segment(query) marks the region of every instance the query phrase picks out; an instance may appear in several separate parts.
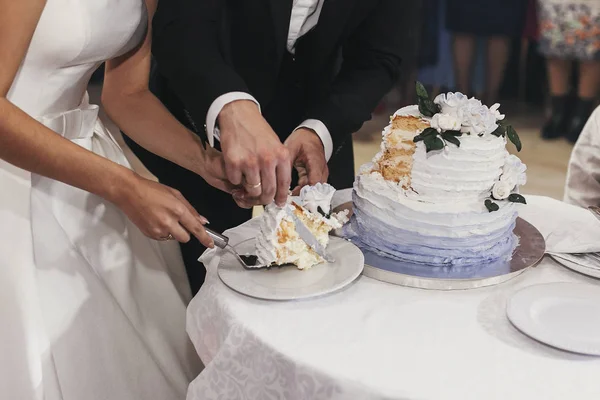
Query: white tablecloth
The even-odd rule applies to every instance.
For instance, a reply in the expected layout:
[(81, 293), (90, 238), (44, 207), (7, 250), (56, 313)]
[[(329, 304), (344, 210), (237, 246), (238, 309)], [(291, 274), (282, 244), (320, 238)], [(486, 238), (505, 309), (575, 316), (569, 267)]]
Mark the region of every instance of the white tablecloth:
[[(450, 292), (430, 291), (397, 286), (362, 277), (343, 291), (322, 298), (295, 302), (271, 302), (252, 299), (231, 291), (218, 278), (216, 271), (220, 251), (210, 251), (202, 257), (208, 268), (207, 281), (188, 308), (188, 331), (206, 368), (190, 386), (187, 400), (236, 399), (259, 400), (418, 399), (422, 400), (469, 399), (535, 400), (600, 399), (600, 359), (572, 354), (548, 347), (518, 332), (508, 321), (505, 312), (507, 299), (518, 289), (534, 284), (548, 282), (586, 282), (597, 286), (600, 282), (569, 271), (547, 258), (537, 267), (502, 285), (475, 290)], [(229, 232), (234, 243), (251, 237), (257, 226), (257, 221), (250, 222)], [(521, 214), (527, 220), (527, 206)]]

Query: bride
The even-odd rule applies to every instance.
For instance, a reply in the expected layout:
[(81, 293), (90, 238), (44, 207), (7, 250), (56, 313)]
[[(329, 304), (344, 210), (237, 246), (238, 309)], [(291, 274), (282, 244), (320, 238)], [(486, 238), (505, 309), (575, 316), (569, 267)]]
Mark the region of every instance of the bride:
[(102, 100), (109, 117), (143, 147), (203, 176), (211, 185), (230, 192), (219, 153), (205, 149), (195, 135), (179, 124), (147, 89), (150, 62), (150, 21), (158, 0), (0, 0), (0, 390), (6, 399), (85, 400), (108, 399), (121, 400), (184, 399), (189, 381), (197, 375), (201, 366), (185, 334), (185, 308), (190, 295), (180, 254), (164, 240), (189, 241), (191, 233), (210, 248), (212, 244), (203, 227), (206, 222), (178, 192), (134, 174), (118, 145), (98, 117), (98, 107), (88, 103), (86, 90), (91, 74), (103, 62), (107, 61)]

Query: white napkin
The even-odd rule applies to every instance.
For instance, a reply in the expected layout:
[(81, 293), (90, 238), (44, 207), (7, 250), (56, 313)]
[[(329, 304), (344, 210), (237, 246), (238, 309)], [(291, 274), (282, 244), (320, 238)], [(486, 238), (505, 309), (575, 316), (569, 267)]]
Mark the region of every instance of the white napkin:
[(546, 241), (546, 252), (551, 253), (585, 253), (600, 252), (600, 221), (589, 210), (546, 197), (540, 196), (526, 195), (528, 204), (519, 207), (519, 216), (532, 224), (542, 233)]

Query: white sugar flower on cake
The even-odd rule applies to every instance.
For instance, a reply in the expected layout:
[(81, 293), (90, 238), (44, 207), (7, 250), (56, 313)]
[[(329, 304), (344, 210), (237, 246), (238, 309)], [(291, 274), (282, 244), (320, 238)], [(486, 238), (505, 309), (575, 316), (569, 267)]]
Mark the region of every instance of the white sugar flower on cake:
[(448, 93), (443, 93), (439, 95), (434, 99), (434, 103), (440, 106), (440, 112), (446, 114), (458, 114), (464, 109), (467, 104), (469, 100), (467, 96), (459, 92), (455, 93), (450, 92)]
[(336, 189), (327, 184), (316, 184), (318, 185), (303, 188), (301, 192), (300, 203), (293, 202), (291, 196), (284, 207), (279, 207), (273, 203), (267, 206), (261, 220), (260, 230), (256, 240), (256, 250), (259, 265), (269, 266), (293, 264), (299, 269), (303, 270), (325, 262), (323, 258), (313, 251), (307, 243), (303, 241), (297, 232), (294, 220), (290, 215), (291, 212), (308, 228), (322, 246), (327, 247), (329, 240), (329, 233), (333, 230), (339, 228), (348, 221), (348, 211), (331, 214), (331, 200)]
[(318, 183), (313, 186), (305, 186), (300, 193), (300, 201), (303, 207), (311, 213), (321, 215), (333, 229), (339, 228), (348, 221), (348, 209), (337, 213), (331, 213), (332, 199), (336, 191), (334, 187), (326, 183)]
[(497, 121), (501, 121), (505, 119), (505, 115), (500, 113), (499, 110), (500, 105), (499, 103), (495, 103), (489, 110), (492, 112)]
[(462, 118), (455, 114), (448, 114), (438, 113), (433, 116), (430, 123), (432, 128), (436, 129), (439, 132), (451, 130), (460, 131), (462, 127)]
[(527, 181), (526, 174), (527, 167), (516, 155), (510, 155), (506, 157), (505, 163), (503, 167), (502, 174), (500, 177), (500, 181), (507, 182), (511, 190), (515, 189), (515, 187), (525, 185)]
[[(439, 132), (452, 130), (474, 135), (481, 135), (495, 131), (498, 127), (497, 121), (504, 119), (504, 115), (501, 115), (498, 110), (500, 104), (496, 104), (490, 108), (482, 104), (480, 100), (473, 98), (469, 99), (461, 93), (451, 93), (441, 94), (434, 99), (433, 103), (439, 107), (439, 111), (435, 110), (430, 110), (433, 114), (431, 121), (431, 127), (437, 129)], [(438, 121), (445, 122), (441, 126)], [(452, 121), (452, 124), (447, 122)]]
[(306, 186), (300, 190), (300, 198), (303, 206), (309, 211), (313, 213), (319, 213), (323, 215), (329, 214), (331, 206), (331, 202), (336, 190), (331, 185), (327, 184), (318, 183), (313, 186)]
[(494, 199), (498, 200), (502, 200), (506, 199), (510, 196), (512, 189), (511, 185), (508, 182), (500, 180), (496, 182), (492, 188), (492, 195)]

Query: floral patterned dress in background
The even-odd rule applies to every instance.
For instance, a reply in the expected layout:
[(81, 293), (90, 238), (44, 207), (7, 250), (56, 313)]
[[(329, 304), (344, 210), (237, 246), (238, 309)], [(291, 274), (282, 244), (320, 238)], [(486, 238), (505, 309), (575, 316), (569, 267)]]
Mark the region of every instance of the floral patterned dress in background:
[(600, 0), (539, 0), (540, 38), (540, 50), (544, 56), (585, 61), (600, 60)]

